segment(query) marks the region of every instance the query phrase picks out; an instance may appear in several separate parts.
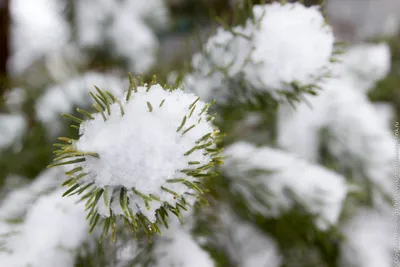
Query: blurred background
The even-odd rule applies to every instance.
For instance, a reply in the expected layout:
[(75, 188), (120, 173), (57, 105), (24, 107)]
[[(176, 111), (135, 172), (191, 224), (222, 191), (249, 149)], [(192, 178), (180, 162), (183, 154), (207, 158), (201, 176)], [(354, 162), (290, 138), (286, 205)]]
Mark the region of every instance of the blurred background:
[[(93, 84), (102, 78), (97, 74), (106, 72), (110, 75), (125, 75), (128, 71), (150, 77), (155, 72), (161, 81), (166, 81), (170, 72), (184, 70), (189, 63), (192, 54), (199, 49), (200, 44), (216, 25), (215, 18), (220, 17), (228, 21), (234, 12), (234, 6), (239, 2), (232, 0), (126, 0), (122, 1), (102, 0), (38, 0), (34, 1), (18, 0), (0, 0), (0, 153), (8, 156), (0, 158), (0, 186), (7, 175), (21, 175), (25, 177), (34, 177), (49, 161), (51, 154), (48, 141), (61, 131), (58, 113), (73, 110), (71, 106), (82, 104), (85, 93), (73, 92), (73, 83), (87, 82)], [(368, 94), (373, 101), (388, 101), (393, 103), (398, 119), (400, 114), (400, 0), (328, 0), (323, 3), (324, 10), (335, 31), (337, 40), (351, 44), (372, 41), (386, 41), (391, 45), (392, 62), (391, 73)], [(62, 94), (57, 94), (63, 102), (55, 103), (57, 96), (56, 90), (49, 90), (56, 85), (71, 87), (68, 104)], [(306, 0), (306, 4), (319, 4), (318, 0)], [(87, 75), (91, 77), (81, 79)]]
[[(60, 118), (60, 113), (74, 113), (76, 106), (87, 106), (90, 101), (88, 93), (94, 85), (117, 93), (127, 87), (127, 72), (150, 79), (154, 73), (160, 83), (166, 82), (190, 69), (191, 57), (218, 25), (215, 18), (221, 18), (228, 23), (232, 20), (237, 7), (248, 0), (34, 0), (0, 0), (0, 199), (10, 191), (34, 180), (52, 160), (52, 145), (58, 136), (72, 136), (77, 134), (69, 126), (69, 122)], [(307, 5), (322, 4), (324, 12), (333, 28), (337, 40), (349, 46), (360, 44), (385, 42), (390, 46), (391, 56), (389, 74), (366, 93), (373, 103), (385, 103), (382, 117), (391, 114), (390, 121), (400, 121), (400, 0), (324, 0), (304, 0)], [(379, 58), (369, 54), (369, 60), (380, 67)], [(240, 123), (238, 134), (247, 135)], [(254, 132), (260, 135), (265, 133), (256, 128)], [(244, 126), (251, 129), (251, 120)], [(254, 5), (265, 1), (253, 0)]]

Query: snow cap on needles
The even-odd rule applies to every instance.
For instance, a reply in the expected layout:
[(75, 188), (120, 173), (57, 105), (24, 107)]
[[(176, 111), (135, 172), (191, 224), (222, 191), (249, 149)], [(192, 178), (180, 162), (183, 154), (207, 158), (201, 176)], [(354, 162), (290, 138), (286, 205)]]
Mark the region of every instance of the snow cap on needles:
[(139, 86), (131, 75), (129, 91), (120, 100), (111, 94), (96, 87), (97, 94), (91, 93), (97, 113), (92, 113), (80, 109), (76, 110), (87, 118), (84, 120), (64, 113), (64, 116), (79, 124), (71, 126), (79, 129), (79, 139), (59, 138), (67, 144), (55, 144), (56, 163), (50, 166), (72, 164), (72, 170), (65, 172), (70, 178), (63, 183), (69, 187), (64, 195), (82, 194), (82, 198), (87, 201), (88, 218), (93, 229), (101, 218), (106, 235), (110, 227), (115, 235), (115, 215), (121, 215), (131, 227), (134, 234), (139, 229), (144, 229), (149, 237), (152, 232), (160, 232), (157, 223), (161, 222), (165, 224), (169, 211), (180, 217), (180, 210), (194, 204), (195, 196), (199, 197), (203, 193), (202, 180), (213, 175), (212, 169), (214, 165), (222, 163), (216, 143), (219, 139), (218, 131), (212, 124), (213, 117), (208, 114), (209, 104), (202, 102), (199, 97), (185, 92), (179, 89), (166, 89), (157, 83), (155, 79), (149, 84), (145, 84), (139, 80)]

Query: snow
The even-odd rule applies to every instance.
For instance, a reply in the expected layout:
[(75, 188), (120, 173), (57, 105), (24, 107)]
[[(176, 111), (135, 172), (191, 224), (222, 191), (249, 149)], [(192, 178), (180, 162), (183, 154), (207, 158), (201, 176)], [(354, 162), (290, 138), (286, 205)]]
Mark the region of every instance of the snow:
[[(3, 180), (3, 184), (1, 188), (0, 189), (0, 199), (1, 199), (10, 192), (14, 190), (15, 189), (19, 188), (31, 180), (23, 176), (15, 174), (7, 174)], [(1, 204), (1, 200), (0, 202)]]
[(130, 262), (131, 262), (140, 254), (141, 250), (142, 249), (138, 246), (138, 242), (135, 240), (131, 240), (131, 239), (124, 243), (118, 240), (117, 241), (117, 247), (118, 247), (116, 255), (116, 262), (117, 262), (115, 267), (124, 266), (125, 266)]
[[(317, 214), (318, 216), (316, 223), (321, 230), (325, 230), (331, 225), (335, 225), (339, 218), (342, 208), (343, 203), (348, 191), (345, 178), (338, 174), (324, 168), (308, 162), (293, 154), (283, 151), (267, 147), (262, 147), (258, 148), (249, 143), (241, 142), (232, 145), (226, 149), (225, 154), (228, 158), (225, 161), (223, 171), (226, 176), (230, 178), (233, 183), (232, 190), (242, 195), (253, 212), (258, 212), (267, 217), (279, 217), (281, 209), (285, 210), (289, 209), (296, 203), (301, 204), (307, 208), (309, 212)], [(262, 204), (257, 198), (256, 194), (261, 194), (260, 196), (266, 201)], [(294, 198), (286, 194), (286, 190), (290, 190), (294, 194)]]
[(11, 26), (11, 50), (12, 54), (9, 63), (9, 71), (14, 75), (22, 74), (28, 67), (45, 55), (59, 52), (69, 41), (71, 34), (68, 23), (61, 13), (65, 10), (65, 5), (62, 1), (54, 0), (40, 0), (34, 1), (14, 0), (10, 2), (10, 15), (13, 22)]
[[(86, 183), (94, 182), (100, 188), (108, 187), (113, 192), (117, 194), (121, 186), (127, 188), (130, 200), (130, 207), (134, 213), (141, 212), (147, 216), (151, 221), (155, 221), (155, 210), (161, 207), (161, 202), (151, 201), (149, 211), (145, 207), (143, 201), (129, 189), (134, 188), (144, 194), (154, 194), (164, 201), (174, 204), (178, 199), (171, 194), (162, 190), (161, 185), (182, 195), (189, 190), (182, 183), (167, 183), (166, 179), (183, 178), (193, 181), (193, 177), (179, 171), (194, 168), (188, 162), (199, 162), (196, 166), (200, 166), (210, 163), (211, 159), (204, 149), (198, 149), (189, 155), (183, 155), (197, 145), (196, 141), (214, 131), (211, 121), (207, 121), (207, 112), (200, 113), (206, 104), (200, 100), (196, 102), (195, 110), (191, 117), (189, 107), (198, 98), (194, 95), (186, 93), (179, 89), (171, 91), (165, 90), (159, 85), (152, 85), (147, 93), (147, 87), (137, 87), (137, 93), (132, 94), (131, 100), (122, 99), (125, 115), (121, 116), (119, 104), (111, 105), (111, 113), (105, 123), (100, 114), (94, 114), (94, 120), (85, 121), (81, 126), (80, 131), (81, 135), (76, 144), (77, 151), (86, 151), (98, 153), (100, 158), (86, 157), (83, 170), (91, 174), (81, 180)], [(102, 201), (99, 201), (99, 212), (106, 217), (110, 215)], [(112, 208), (116, 214), (123, 214), (119, 203), (113, 202)], [(178, 130), (185, 115), (187, 119), (184, 126), (178, 133)], [(183, 134), (184, 130), (189, 129), (193, 124), (195, 127)], [(150, 113), (148, 103), (152, 104), (152, 110)], [(165, 100), (161, 108), (160, 103)]]
[(92, 46), (101, 43), (102, 39), (102, 27), (104, 27), (104, 21), (109, 18), (115, 9), (115, 5), (114, 1), (106, 0), (95, 1), (89, 0), (83, 0), (77, 2), (75, 7), (76, 17), (77, 31), (77, 35), (78, 43), (83, 46)]
[(256, 20), (261, 19), (260, 24), (260, 33), (255, 36), (254, 42), (255, 50), (251, 56), (254, 62), (262, 62), (262, 66), (255, 76), (250, 69), (248, 73), (250, 81), (254, 78), (256, 80), (261, 79), (264, 84), (273, 89), (280, 89), (284, 87), (284, 83), (288, 83), (296, 81), (301, 84), (306, 85), (315, 83), (315, 77), (324, 76), (324, 69), (329, 63), (333, 50), (334, 39), (331, 27), (326, 24), (318, 6), (306, 7), (299, 3), (288, 4), (282, 5), (278, 3), (274, 3), (269, 6), (255, 6), (253, 11)]
[(326, 9), (329, 20), (335, 28), (335, 34), (342, 40), (348, 42), (360, 42), (373, 39), (389, 38), (397, 35), (400, 29), (400, 2), (397, 0), (364, 0), (362, 5), (358, 0), (332, 0), (326, 2)]
[[(138, 1), (134, 0), (117, 1), (109, 0), (94, 1), (90, 0), (77, 1), (75, 9), (76, 16), (78, 44), (84, 48), (101, 47), (108, 43), (112, 43), (112, 48), (114, 53), (127, 59), (129, 69), (134, 72), (139, 73), (147, 71), (155, 61), (155, 52), (159, 44), (150, 26), (160, 27), (166, 24), (168, 17), (167, 8), (163, 0)], [(147, 21), (152, 21), (154, 25), (148, 25)]]
[(367, 92), (374, 87), (377, 81), (381, 80), (388, 75), (391, 65), (391, 54), (389, 45), (385, 43), (371, 44), (364, 43), (364, 44), (353, 45), (348, 48), (340, 59), (341, 63), (337, 67), (337, 76), (354, 86), (354, 88), (363, 92)]
[(110, 28), (107, 36), (113, 40), (116, 53), (121, 56), (128, 59), (129, 69), (135, 72), (140, 73), (146, 72), (155, 62), (155, 56), (158, 45), (158, 41), (150, 28), (141, 21), (131, 15), (133, 14), (125, 12), (125, 7), (121, 7), (118, 17)]
[(395, 110), (394, 106), (390, 103), (384, 102), (374, 102), (373, 104), (378, 116), (382, 118), (385, 125), (384, 127), (387, 129), (391, 129), (395, 118)]
[(27, 128), (27, 122), (24, 115), (20, 114), (0, 114), (0, 151), (9, 147), (21, 140), (22, 137)]
[[(211, 37), (205, 45), (204, 51), (193, 56), (192, 63), (194, 71), (184, 79), (183, 83), (205, 99), (210, 100), (215, 94), (224, 96), (229, 93), (229, 86), (221, 86), (220, 80), (225, 78), (232, 79), (242, 79), (257, 90), (271, 93), (274, 97), (279, 98), (275, 91), (282, 90), (292, 90), (288, 83), (296, 82), (302, 85), (315, 84), (329, 72), (334, 40), (332, 30), (325, 22), (318, 6), (306, 7), (299, 3), (286, 4), (275, 3), (263, 5), (255, 5), (253, 9), (255, 20), (248, 19), (244, 26), (236, 26), (230, 31), (219, 28), (215, 35)], [(202, 84), (213, 85), (209, 88)]]
[[(219, 72), (215, 72), (208, 76), (209, 71), (203, 71), (201, 67), (196, 67), (194, 72), (186, 74), (182, 80), (182, 84), (185, 90), (191, 91), (198, 95), (206, 101), (210, 101), (217, 98), (219, 104), (220, 103), (226, 102), (226, 96), (224, 78), (223, 74)], [(221, 86), (217, 90), (217, 85)]]
[[(127, 61), (128, 67), (132, 72), (141, 73), (145, 72), (155, 63), (156, 51), (160, 45), (151, 27), (162, 28), (168, 25), (168, 11), (166, 3), (162, 0), (139, 1), (133, 0), (116, 1), (112, 0), (80, 0), (70, 6), (62, 1), (54, 0), (45, 0), (31, 1), (17, 0), (10, 3), (10, 14), (13, 22), (11, 29), (11, 45), (12, 55), (9, 61), (9, 70), (12, 75), (21, 75), (36, 62), (44, 60), (47, 69), (56, 80), (64, 73), (58, 69), (64, 64), (78, 64), (85, 58), (81, 57), (79, 61), (75, 62), (76, 55), (81, 55), (81, 51), (73, 51), (72, 55), (70, 51), (78, 47), (84, 50), (88, 48), (104, 48), (110, 43), (112, 55), (120, 57)], [(66, 11), (71, 7), (76, 19), (72, 23), (72, 28), (68, 21)]]
[(385, 267), (389, 267), (393, 266), (393, 255), (395, 240), (394, 241), (393, 222), (390, 214), (380, 213), (376, 211), (367, 209), (360, 209), (355, 217), (353, 218), (342, 227), (346, 240), (341, 247), (341, 260), (342, 264), (352, 266), (374, 267), (378, 266)]
[(353, 169), (357, 174), (360, 161), (365, 174), (375, 185), (380, 187), (387, 193), (391, 193), (393, 189), (392, 183), (393, 171), (393, 164), (395, 156), (395, 143), (390, 127), (387, 127), (387, 123), (376, 110), (375, 106), (369, 101), (367, 96), (358, 93), (347, 87), (341, 86), (342, 94), (331, 95), (329, 99), (331, 105), (328, 111), (330, 118), (328, 122), (328, 127), (332, 137), (328, 142), (329, 151), (337, 158), (341, 165)]
[[(366, 94), (369, 88), (385, 75), (388, 70), (388, 57), (385, 45), (378, 44), (374, 46), (358, 46), (350, 49), (343, 57), (343, 65), (338, 65), (335, 71), (335, 77), (322, 85), (323, 90), (316, 97), (306, 97), (307, 103), (299, 103), (295, 110), (289, 106), (280, 106), (278, 125), (278, 143), (281, 147), (305, 157), (310, 160), (316, 162), (320, 161), (318, 152), (321, 141), (327, 146), (328, 150), (338, 161), (342, 168), (349, 168), (354, 171), (355, 178), (362, 179), (366, 178), (391, 195), (392, 187), (393, 164), (395, 155), (395, 141), (392, 136), (392, 131), (388, 121), (389, 115), (382, 116), (375, 106), (368, 98)], [(329, 135), (326, 141), (319, 136), (321, 130), (326, 130)], [(358, 73), (363, 73), (365, 78), (361, 79)], [(367, 177), (362, 177), (363, 173)]]
[(14, 88), (9, 91), (4, 92), (4, 98), (6, 107), (12, 112), (17, 112), (22, 109), (21, 108), (27, 97), (27, 94), (25, 90), (21, 88)]
[(178, 224), (176, 224), (166, 230), (164, 236), (158, 239), (155, 245), (154, 253), (157, 263), (153, 266), (158, 267), (212, 267), (216, 265), (208, 253), (201, 248), (194, 240), (190, 232)]
[(83, 108), (88, 106), (93, 101), (88, 92), (95, 90), (94, 85), (100, 88), (111, 92), (116, 95), (122, 95), (124, 91), (128, 88), (128, 84), (120, 76), (110, 73), (87, 72), (82, 75), (73, 78), (63, 83), (54, 85), (48, 88), (41, 97), (39, 97), (36, 103), (36, 115), (39, 120), (40, 121), (47, 126), (49, 134), (52, 136), (56, 136), (61, 130), (62, 124), (61, 113), (72, 113), (74, 107), (78, 106)]
[(228, 208), (225, 208), (220, 211), (220, 220), (218, 224), (221, 229), (217, 230), (217, 237), (218, 235), (220, 245), (225, 249), (232, 262), (237, 266), (246, 267), (261, 267), (259, 266), (277, 267), (281, 265), (281, 256), (279, 252), (278, 246), (274, 240), (251, 224), (242, 220), (232, 213)]
[(61, 198), (62, 190), (57, 190), (50, 194), (40, 197), (29, 210), (22, 224), (14, 226), (14, 234), (8, 236), (5, 241), (6, 247), (11, 253), (0, 252), (0, 261), (3, 266), (23, 267), (27, 266), (36, 267), (51, 267), (55, 266), (64, 267), (73, 267), (77, 250), (87, 238), (88, 227), (85, 221), (84, 203), (76, 204), (77, 198)]
[(135, 260), (147, 258), (151, 259), (150, 265), (156, 267), (208, 267), (215, 266), (215, 263), (208, 253), (199, 245), (201, 245), (191, 232), (193, 225), (194, 217), (191, 208), (186, 211), (182, 210), (182, 218), (180, 219), (174, 216), (167, 217), (168, 223), (168, 228), (161, 226), (162, 236), (155, 236), (152, 240), (151, 250), (149, 250), (149, 244), (145, 241), (128, 239), (125, 243), (121, 242), (117, 252), (117, 266), (126, 266), (130, 264)]
[(51, 191), (60, 186), (61, 178), (63, 178), (63, 173), (59, 170), (54, 168), (52, 169), (44, 170), (32, 183), (24, 186), (20, 188), (14, 190), (8, 193), (2, 202), (0, 202), (0, 218), (5, 219), (14, 219), (23, 216), (26, 212), (40, 195), (45, 194)]

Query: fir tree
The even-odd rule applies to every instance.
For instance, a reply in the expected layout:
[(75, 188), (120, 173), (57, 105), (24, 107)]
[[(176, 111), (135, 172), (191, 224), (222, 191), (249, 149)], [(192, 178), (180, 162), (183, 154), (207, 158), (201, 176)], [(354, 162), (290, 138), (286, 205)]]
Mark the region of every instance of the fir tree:
[[(21, 0), (10, 0), (10, 13), (13, 18), (11, 32), (15, 41), (9, 61), (10, 88), (4, 93), (0, 116), (0, 265), (6, 267), (117, 267), (140, 266), (171, 267), (251, 267), (255, 266), (282, 267), (359, 267), (392, 266), (397, 248), (392, 231), (392, 198), (396, 193), (396, 141), (393, 137), (394, 108), (399, 109), (397, 94), (390, 81), (398, 81), (398, 51), (384, 42), (343, 45), (335, 40), (333, 29), (324, 13), (324, 7), (306, 2), (238, 1), (231, 14), (229, 1), (221, 1), (214, 8), (214, 18), (219, 24), (205, 41), (199, 36), (199, 48), (186, 63), (163, 66), (157, 54), (162, 36), (168, 27), (178, 26), (172, 19), (186, 12), (197, 19), (211, 8), (198, 1), (195, 10), (177, 9), (161, 0), (137, 1), (86, 0), (62, 2), (54, 0), (41, 0), (30, 4)], [(37, 10), (32, 17), (28, 16), (33, 8)]]

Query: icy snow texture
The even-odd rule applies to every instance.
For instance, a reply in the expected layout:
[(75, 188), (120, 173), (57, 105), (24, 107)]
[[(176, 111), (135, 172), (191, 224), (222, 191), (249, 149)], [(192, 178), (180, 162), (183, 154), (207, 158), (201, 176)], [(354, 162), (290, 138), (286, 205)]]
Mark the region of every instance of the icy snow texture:
[[(288, 150), (303, 156), (313, 161), (319, 161), (318, 151), (321, 140), (319, 133), (322, 129), (326, 129), (329, 135), (328, 140), (324, 140), (327, 144), (330, 153), (337, 158), (342, 167), (347, 167), (352, 169), (360, 180), (363, 173), (372, 181), (388, 193), (392, 192), (392, 183), (393, 165), (395, 154), (395, 141), (387, 121), (387, 116), (381, 116), (374, 105), (370, 101), (364, 92), (387, 72), (388, 57), (382, 45), (377, 45), (376, 49), (365, 49), (363, 53), (354, 53), (355, 49), (350, 49), (350, 54), (345, 54), (343, 58), (347, 59), (335, 71), (336, 78), (330, 80), (323, 85), (323, 90), (315, 97), (306, 97), (308, 103), (300, 103), (294, 111), (291, 106), (281, 106), (279, 112), (279, 127), (278, 144)], [(364, 79), (359, 78), (358, 73), (364, 73)], [(376, 53), (379, 49), (383, 53)], [(372, 62), (371, 58), (376, 58)]]
[[(88, 228), (87, 224), (83, 223), (85, 219), (84, 203), (76, 204), (77, 197), (65, 198), (61, 198), (62, 190), (58, 190), (48, 195), (40, 197), (29, 210), (22, 224), (13, 227), (14, 233), (6, 238), (5, 247), (12, 253), (0, 252), (0, 261), (2, 266), (23, 267), (27, 266), (34, 267), (73, 267), (77, 250), (87, 238)], [(0, 225), (0, 229), (8, 226)]]
[(263, 233), (261, 231), (250, 224), (241, 220), (236, 216), (227, 208), (220, 211), (220, 221), (218, 224), (217, 234), (220, 245), (224, 247), (231, 260), (236, 266), (245, 267), (277, 267), (281, 265), (281, 259), (276, 242), (270, 237)]
[[(318, 215), (317, 224), (320, 229), (324, 230), (336, 223), (341, 212), (343, 202), (347, 193), (347, 185), (343, 177), (322, 167), (314, 165), (308, 162), (303, 160), (298, 156), (279, 150), (267, 147), (258, 148), (249, 143), (241, 142), (231, 146), (226, 149), (225, 154), (228, 158), (226, 159), (223, 171), (233, 182), (233, 190), (241, 194), (246, 200), (250, 208), (255, 212), (259, 212), (265, 216), (270, 217), (276, 217), (280, 215), (281, 209), (288, 210), (296, 202), (305, 206), (309, 211)], [(267, 202), (263, 205), (256, 197), (255, 193), (261, 193), (261, 197)], [(290, 190), (294, 195), (294, 200), (290, 195), (286, 195), (286, 190)], [(268, 171), (272, 171), (272, 173), (265, 173)], [(242, 177), (246, 178), (245, 182)], [(253, 191), (261, 190), (257, 192)]]
[(228, 94), (229, 86), (221, 88), (221, 82), (224, 78), (224, 73), (220, 69), (225, 69), (228, 78), (237, 78), (242, 75), (246, 83), (251, 85), (258, 90), (270, 92), (273, 96), (278, 97), (274, 92), (278, 90), (291, 90), (287, 83), (296, 82), (302, 85), (314, 84), (329, 71), (330, 59), (332, 55), (334, 39), (330, 26), (326, 25), (318, 6), (306, 7), (299, 3), (287, 4), (274, 3), (265, 5), (256, 5), (253, 9), (255, 24), (250, 18), (244, 26), (236, 26), (232, 30), (236, 35), (219, 27), (216, 34), (210, 38), (206, 44), (203, 52), (194, 55), (192, 62), (194, 72), (186, 76), (183, 82), (187, 87), (192, 88), (204, 99), (208, 101), (216, 94), (221, 95)]
[(107, 0), (81, 0), (76, 3), (76, 9), (78, 32), (77, 30), (78, 42), (82, 47), (100, 47), (109, 41), (114, 47), (115, 53), (128, 59), (130, 69), (135, 72), (145, 72), (154, 63), (155, 51), (158, 47), (158, 42), (153, 32), (145, 22), (150, 21), (156, 24), (155, 26), (165, 25), (167, 21), (167, 9), (163, 0), (151, 0), (147, 1), (127, 0), (123, 1)]
[(356, 216), (349, 221), (342, 229), (346, 238), (345, 242), (341, 247), (341, 261), (345, 266), (380, 267), (389, 267), (393, 266), (393, 255), (395, 240), (394, 236), (392, 216), (390, 214), (386, 214), (371, 210), (361, 209)]
[(109, 91), (116, 95), (122, 95), (124, 91), (128, 88), (127, 82), (117, 75), (92, 72), (88, 72), (81, 76), (72, 79), (64, 83), (53, 86), (47, 89), (43, 95), (36, 101), (36, 113), (37, 117), (48, 129), (49, 135), (54, 136), (56, 135), (61, 131), (62, 123), (61, 113), (72, 113), (75, 106), (83, 107), (89, 106), (89, 103), (92, 103), (92, 99), (89, 94), (90, 91), (95, 91), (94, 84), (101, 89)]
[[(100, 158), (87, 157), (83, 168), (92, 174), (81, 180), (85, 182), (95, 182), (96, 186), (103, 188), (107, 186), (111, 189), (117, 189), (122, 186), (129, 189), (131, 210), (135, 213), (140, 211), (153, 221), (155, 220), (155, 210), (161, 207), (161, 202), (154, 201), (150, 202), (150, 210), (146, 209), (142, 200), (131, 192), (130, 188), (135, 188), (145, 194), (154, 194), (162, 200), (173, 204), (177, 201), (172, 194), (160, 190), (163, 185), (180, 194), (188, 192), (187, 187), (180, 183), (171, 183), (166, 185), (166, 180), (173, 178), (181, 178), (194, 179), (179, 171), (185, 169), (192, 169), (193, 165), (188, 165), (189, 161), (200, 162), (199, 166), (209, 163), (212, 158), (204, 155), (205, 149), (199, 149), (187, 156), (183, 155), (196, 145), (196, 141), (213, 130), (211, 122), (207, 122), (207, 112), (198, 115), (205, 106), (204, 102), (198, 100), (194, 113), (189, 117), (189, 106), (198, 98), (194, 95), (185, 93), (180, 89), (170, 92), (165, 90), (159, 85), (153, 85), (147, 93), (147, 87), (137, 87), (138, 92), (132, 94), (132, 98), (128, 102), (122, 100), (125, 112), (125, 116), (121, 116), (119, 104), (111, 105), (111, 114), (105, 123), (100, 114), (94, 115), (94, 120), (85, 121), (81, 126), (80, 130), (82, 135), (76, 145), (78, 151), (85, 151), (98, 153)], [(101, 200), (99, 204), (99, 213), (105, 216), (109, 216), (109, 211)], [(112, 207), (117, 214), (123, 214), (118, 202), (114, 200)], [(185, 125), (178, 133), (177, 128), (181, 125), (184, 116), (188, 116)], [(183, 131), (193, 125), (197, 125), (192, 129), (183, 135)], [(151, 113), (148, 108), (147, 102), (151, 103), (153, 109)], [(163, 107), (158, 107), (164, 99)]]
[(262, 62), (263, 67), (257, 70), (257, 76), (250, 69), (247, 75), (255, 75), (248, 78), (261, 79), (264, 84), (273, 89), (279, 89), (284, 87), (284, 83), (295, 81), (305, 85), (315, 83), (314, 76), (318, 77), (323, 75), (322, 69), (328, 65), (332, 53), (334, 40), (331, 28), (323, 23), (326, 23), (317, 6), (307, 8), (298, 3), (290, 4), (282, 6), (278, 3), (274, 3), (269, 7), (256, 6), (254, 9), (255, 20), (261, 19), (260, 24), (260, 33), (255, 35), (254, 43), (255, 49), (251, 56), (252, 60)]
[(26, 130), (27, 126), (27, 122), (24, 116), (20, 114), (0, 114), (0, 150), (4, 149), (10, 146), (14, 143), (19, 141)]
[(47, 54), (54, 53), (61, 50), (67, 43), (70, 37), (70, 29), (68, 24), (62, 13), (65, 7), (64, 1), (52, 0), (38, 0), (34, 1), (18, 0), (10, 1), (10, 15), (12, 19), (11, 32), (11, 48), (12, 54), (9, 63), (9, 69), (12, 74), (20, 74), (24, 71), (37, 60)]

